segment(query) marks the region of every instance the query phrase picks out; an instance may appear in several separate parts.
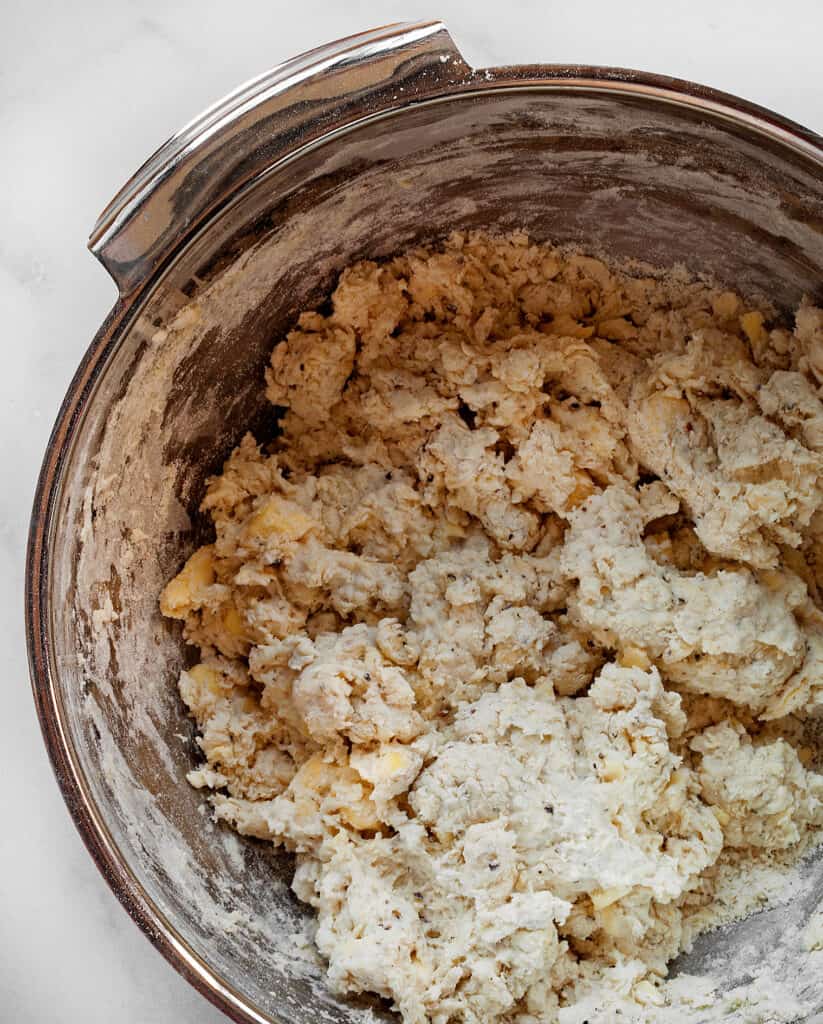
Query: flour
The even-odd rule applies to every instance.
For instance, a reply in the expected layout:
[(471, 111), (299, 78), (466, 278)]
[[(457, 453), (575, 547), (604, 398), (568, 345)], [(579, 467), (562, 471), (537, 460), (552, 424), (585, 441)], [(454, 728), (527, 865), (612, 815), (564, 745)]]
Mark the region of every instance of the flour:
[(794, 335), (736, 295), (684, 277), (630, 276), (594, 259), (512, 237), (454, 236), (441, 251), (415, 250), (383, 266), (363, 262), (344, 271), (328, 315), (308, 311), (271, 357), (268, 398), (285, 410), (279, 442), (267, 451), (248, 436), (209, 485), (202, 507), (215, 523), (215, 542), (200, 548), (162, 594), (163, 613), (181, 619), (202, 660), (180, 676), (180, 692), (196, 719), (206, 764), (188, 776), (193, 785), (210, 790), (217, 818), (297, 853), (294, 890), (319, 913), (315, 940), (336, 992), (376, 992), (392, 1001), (407, 1022), (552, 1022), (678, 1020), (790, 1021), (813, 1006), (800, 954), (778, 986), (750, 951), (758, 972), (727, 992), (683, 974), (664, 982), (668, 964), (706, 929), (808, 893), (794, 867), (823, 825), (823, 783), (805, 735), (821, 702), (823, 647), (818, 587), (823, 546), (823, 409), (817, 389), (823, 337), (819, 311), (801, 306)]

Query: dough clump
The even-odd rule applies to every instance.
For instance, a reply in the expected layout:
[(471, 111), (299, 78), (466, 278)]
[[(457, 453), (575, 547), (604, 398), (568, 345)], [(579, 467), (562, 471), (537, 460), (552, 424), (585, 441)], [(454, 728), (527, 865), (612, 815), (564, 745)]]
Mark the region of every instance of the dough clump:
[(680, 273), (631, 272), (526, 238), (455, 234), (439, 249), (417, 249), (382, 265), (363, 261), (343, 271), (327, 314), (307, 311), (272, 354), (266, 394), (281, 413), (279, 437), (264, 446), (248, 434), (208, 486), (202, 508), (214, 524), (214, 542), (196, 551), (161, 596), (162, 612), (179, 620), (201, 659), (180, 677), (180, 693), (196, 720), (205, 764), (188, 778), (209, 791), (217, 819), (296, 853), (295, 892), (317, 910), (316, 942), (337, 992), (378, 992), (400, 1011), (406, 1024), (552, 1024), (585, 1004), (587, 1021), (613, 1021), (611, 1008), (663, 1005), (667, 965), (708, 921), (719, 867), (801, 854), (823, 822), (823, 777), (812, 770), (803, 724), (823, 703), (823, 637), (819, 590), (823, 540), (823, 313), (803, 303), (793, 329), (773, 324), (772, 312)]

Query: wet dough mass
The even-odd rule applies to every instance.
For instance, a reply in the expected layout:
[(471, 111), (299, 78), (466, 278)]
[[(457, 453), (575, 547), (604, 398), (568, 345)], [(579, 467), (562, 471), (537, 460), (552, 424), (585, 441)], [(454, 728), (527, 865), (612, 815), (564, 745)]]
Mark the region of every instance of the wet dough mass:
[(362, 262), (342, 273), (328, 315), (308, 311), (273, 353), (267, 376), (269, 400), (282, 409), (280, 437), (265, 447), (248, 435), (209, 484), (202, 508), (214, 520), (215, 542), (196, 551), (162, 595), (162, 611), (185, 622), (185, 637), (201, 649), (201, 662), (181, 675), (180, 693), (196, 719), (206, 763), (189, 781), (209, 790), (217, 818), (296, 852), (295, 892), (317, 910), (316, 942), (337, 991), (375, 991), (393, 1002), (408, 1023), (613, 1021), (612, 1009), (662, 1005), (667, 962), (713, 919), (720, 877), (744, 880), (747, 864), (798, 854), (823, 822), (823, 785), (803, 736), (823, 701), (823, 637), (819, 589), (823, 556), (823, 312), (803, 303), (788, 330), (735, 295), (677, 273), (624, 272), (595, 259), (512, 237), (453, 236), (440, 249), (414, 250), (384, 265)]

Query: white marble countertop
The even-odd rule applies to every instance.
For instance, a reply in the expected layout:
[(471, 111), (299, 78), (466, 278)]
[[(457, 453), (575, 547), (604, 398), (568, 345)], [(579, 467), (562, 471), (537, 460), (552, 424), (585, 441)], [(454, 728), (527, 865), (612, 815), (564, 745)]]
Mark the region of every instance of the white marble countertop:
[(0, 9), (0, 299), (3, 357), (9, 364), (0, 376), (0, 468), (0, 577), (4, 647), (9, 658), (0, 728), (5, 778), (0, 806), (0, 1020), (23, 1024), (119, 1022), (123, 1024), (207, 1024), (225, 1019), (171, 970), (130, 921), (95, 870), (64, 808), (44, 752), (29, 691), (21, 622), (24, 544), (36, 474), (57, 407), (80, 357), (115, 299), (115, 288), (85, 249), (87, 233), (107, 200), (165, 137), (225, 91), (281, 60), (322, 42), (390, 21), (438, 16), (446, 21), (468, 61), (476, 66), (553, 60), (623, 65), (689, 78), (745, 96), (823, 132), (823, 9), (818, 0), (749, 0), (745, 2), (637, 0), (627, 6), (604, 0), (567, 4), (533, 0), (503, 4), (421, 0), (302, 0), (298, 4), (272, 0), (76, 0), (3, 0)]

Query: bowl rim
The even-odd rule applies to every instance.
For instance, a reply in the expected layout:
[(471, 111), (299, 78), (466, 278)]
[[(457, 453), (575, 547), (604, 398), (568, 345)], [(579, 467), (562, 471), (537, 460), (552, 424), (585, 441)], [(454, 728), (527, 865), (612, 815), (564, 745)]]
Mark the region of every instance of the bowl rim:
[[(67, 460), (100, 377), (145, 304), (193, 238), (187, 238), (136, 291), (119, 296), (82, 358), (63, 399), (48, 441), (35, 490), (27, 543), (24, 606), (29, 674), (38, 718), (51, 765), (71, 817), (94, 863), (125, 910), (172, 967), (209, 1001), (237, 1024), (282, 1024), (282, 1020), (256, 1010), (193, 949), (141, 885), (113, 837), (94, 798), (71, 740), (58, 671), (53, 661), (49, 619), (53, 537)], [(648, 99), (705, 112), (709, 116), (743, 127), (813, 160), (823, 176), (823, 137), (771, 110), (731, 94), (686, 80), (607, 66), (531, 64), (502, 67), (472, 72), (471, 80), (439, 95), (420, 100), (408, 107), (432, 105), (446, 99), (460, 99), (499, 91), (562, 90), (572, 93), (597, 92)], [(328, 137), (363, 124), (362, 119), (330, 130), (311, 145), (322, 145)], [(226, 211), (220, 208), (198, 228), (198, 237)], [(374, 112), (369, 119), (404, 110)]]

